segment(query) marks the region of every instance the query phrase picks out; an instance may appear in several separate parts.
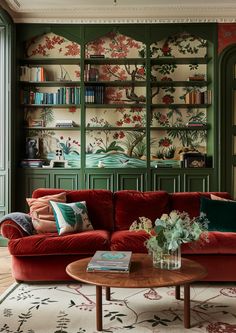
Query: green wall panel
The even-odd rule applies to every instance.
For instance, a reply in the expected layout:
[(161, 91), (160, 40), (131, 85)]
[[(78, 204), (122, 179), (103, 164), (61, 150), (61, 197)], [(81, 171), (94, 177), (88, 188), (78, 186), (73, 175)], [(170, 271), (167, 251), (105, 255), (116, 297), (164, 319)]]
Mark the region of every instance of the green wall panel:
[(184, 177), (184, 191), (191, 192), (208, 192), (210, 189), (210, 176), (206, 174), (197, 175), (185, 174)]
[(181, 189), (181, 175), (177, 173), (173, 174), (174, 173), (168, 174), (160, 174), (157, 172), (156, 171), (153, 175), (153, 181), (152, 179), (153, 189), (154, 191), (161, 190), (162, 190), (166, 191), (170, 193), (175, 192), (179, 192)]
[(88, 172), (86, 175), (86, 189), (104, 189), (114, 191), (114, 177), (113, 173), (96, 173)]
[(79, 175), (78, 173), (74, 173), (74, 174), (70, 172), (69, 174), (67, 173), (56, 173), (51, 175), (52, 182), (51, 180), (50, 183), (50, 187), (65, 189), (70, 190), (75, 190), (79, 188)]
[(117, 190), (132, 190), (145, 191), (146, 188), (145, 183), (145, 175), (140, 173), (136, 173), (132, 174), (128, 173), (126, 174), (122, 174), (118, 173), (117, 176)]

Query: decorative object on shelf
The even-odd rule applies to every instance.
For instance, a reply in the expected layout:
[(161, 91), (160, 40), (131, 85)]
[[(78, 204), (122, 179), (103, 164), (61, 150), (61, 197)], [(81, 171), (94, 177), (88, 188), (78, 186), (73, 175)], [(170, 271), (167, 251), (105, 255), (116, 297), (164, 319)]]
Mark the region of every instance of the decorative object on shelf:
[(39, 151), (39, 138), (37, 137), (27, 137), (26, 140), (26, 155), (28, 159), (37, 159)]
[(64, 160), (63, 152), (62, 149), (56, 149), (56, 160), (60, 161), (63, 160)]
[(208, 238), (207, 230), (209, 221), (202, 212), (199, 216), (191, 219), (187, 213), (174, 210), (168, 214), (162, 214), (161, 218), (156, 218), (154, 228), (151, 219), (144, 217), (139, 217), (139, 221), (134, 221), (129, 228), (136, 231), (143, 230), (147, 232), (150, 236), (148, 240), (145, 243), (149, 253), (153, 255), (153, 265), (158, 268), (165, 269), (177, 269), (181, 267), (181, 262), (180, 245), (183, 243), (187, 243), (195, 241), (199, 239), (201, 235), (206, 242)]
[(183, 167), (190, 168), (201, 168), (206, 167), (206, 154), (203, 154), (199, 152), (194, 152), (190, 153), (183, 153), (183, 157), (182, 159), (183, 163)]
[(104, 168), (105, 167), (104, 163), (100, 160), (98, 162), (98, 168)]

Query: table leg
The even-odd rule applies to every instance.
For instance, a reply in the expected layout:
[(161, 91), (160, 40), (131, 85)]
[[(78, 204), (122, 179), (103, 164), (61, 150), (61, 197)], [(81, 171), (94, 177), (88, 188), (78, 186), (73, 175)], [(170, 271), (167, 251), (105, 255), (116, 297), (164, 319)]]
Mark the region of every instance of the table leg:
[(184, 287), (184, 327), (186, 328), (190, 328), (190, 284), (185, 284)]
[(176, 285), (178, 286), (175, 286), (175, 298), (178, 300), (180, 300), (180, 285)]
[(105, 287), (106, 296), (106, 300), (110, 301), (111, 300), (110, 287)]
[(97, 329), (98, 331), (102, 331), (102, 325), (103, 327), (102, 318), (102, 287), (100, 286), (96, 286), (96, 319)]

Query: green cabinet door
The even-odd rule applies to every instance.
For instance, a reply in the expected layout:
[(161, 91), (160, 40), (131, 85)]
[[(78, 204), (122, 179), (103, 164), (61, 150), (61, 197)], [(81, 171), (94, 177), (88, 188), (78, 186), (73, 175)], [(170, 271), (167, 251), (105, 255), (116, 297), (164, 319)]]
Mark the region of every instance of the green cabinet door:
[(107, 190), (114, 191), (114, 176), (113, 171), (104, 170), (100, 171), (102, 170), (91, 171), (87, 170), (85, 174), (85, 188), (88, 189), (103, 189)]
[(200, 170), (194, 170), (196, 171), (200, 171), (200, 172), (191, 173), (191, 174), (186, 173), (182, 176), (184, 176), (184, 186), (183, 191), (188, 192), (206, 192), (210, 191), (210, 175), (209, 173), (201, 172)]
[(50, 175), (47, 170), (47, 173), (43, 170), (33, 169), (35, 170), (27, 169), (29, 170), (20, 169), (17, 174), (21, 176), (20, 177), (18, 176), (16, 188), (16, 204), (15, 202), (16, 210), (19, 211), (28, 212), (28, 208), (27, 204), (26, 199), (27, 198), (32, 196), (33, 191), (39, 188), (49, 188), (50, 186)]
[(146, 189), (146, 174), (143, 172), (137, 172), (137, 170), (133, 171), (132, 170), (128, 170), (126, 171), (121, 171), (123, 172), (118, 171), (116, 175), (117, 190), (132, 190), (145, 191)]
[(80, 188), (80, 183), (81, 185), (80, 178), (80, 170), (66, 170), (66, 173), (65, 170), (53, 170), (50, 175), (50, 187), (62, 189), (71, 190), (76, 190)]
[(178, 192), (181, 190), (181, 175), (176, 171), (171, 170), (168, 172), (163, 173), (162, 171), (153, 172), (152, 177), (152, 181), (153, 189), (154, 191), (163, 190), (169, 192), (169, 193)]

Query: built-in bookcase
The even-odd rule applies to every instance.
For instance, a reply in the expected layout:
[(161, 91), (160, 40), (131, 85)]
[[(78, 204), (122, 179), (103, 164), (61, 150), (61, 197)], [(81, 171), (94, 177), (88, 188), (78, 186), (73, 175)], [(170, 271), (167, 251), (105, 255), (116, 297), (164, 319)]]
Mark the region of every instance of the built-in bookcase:
[[(19, 148), (17, 165), (20, 174), (21, 160), (36, 159), (44, 161), (37, 167), (34, 162), (24, 163), (24, 173), (31, 174), (33, 180), (35, 174), (49, 177), (49, 186), (56, 187), (56, 182), (50, 175), (55, 174), (56, 168), (42, 168), (41, 164), (48, 165), (51, 160), (64, 159), (69, 163), (60, 170), (60, 174), (78, 173), (78, 183), (73, 184), (75, 188), (137, 189), (141, 190), (162, 189), (180, 191), (192, 186), (186, 179), (191, 176), (194, 184), (192, 190), (203, 190), (213, 189), (216, 184), (217, 168), (215, 146), (216, 133), (214, 128), (217, 117), (214, 74), (215, 50), (214, 46), (215, 26), (211, 25), (179, 25), (174, 29), (169, 25), (128, 26), (92, 26), (50, 27), (50, 33), (46, 27), (36, 25), (26, 40), (22, 35), (19, 41), (18, 82), (19, 102), (16, 111), (22, 115), (18, 117), (17, 128), (21, 144), (17, 142)], [(196, 151), (207, 157), (203, 168), (183, 168), (181, 163), (182, 153), (188, 151)], [(37, 148), (30, 153), (26, 143), (31, 139), (36, 140)], [(35, 181), (27, 189), (28, 193), (39, 184)], [(24, 32), (31, 26), (22, 26)], [(58, 150), (62, 151), (62, 157), (58, 157)]]

